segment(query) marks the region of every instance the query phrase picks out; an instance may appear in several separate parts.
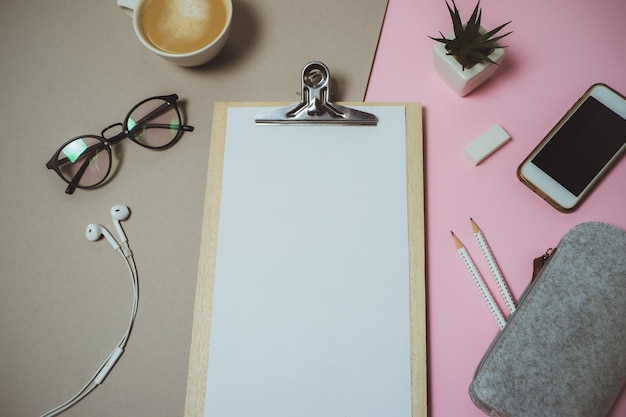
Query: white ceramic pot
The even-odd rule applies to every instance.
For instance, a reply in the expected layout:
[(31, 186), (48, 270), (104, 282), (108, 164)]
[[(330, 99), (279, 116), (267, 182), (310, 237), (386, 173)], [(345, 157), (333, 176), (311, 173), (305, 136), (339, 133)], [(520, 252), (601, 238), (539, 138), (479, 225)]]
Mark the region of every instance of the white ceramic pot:
[[(498, 68), (499, 64), (503, 61), (505, 54), (504, 48), (495, 48), (493, 52), (489, 55), (490, 59), (498, 64), (498, 66), (488, 62), (476, 64), (471, 68), (463, 68), (459, 62), (451, 55), (447, 55), (447, 51), (444, 43), (436, 42), (433, 49), (433, 57), (435, 69), (443, 80), (449, 85), (452, 90), (460, 96), (465, 96), (487, 80)], [(453, 38), (453, 34), (447, 38)]]

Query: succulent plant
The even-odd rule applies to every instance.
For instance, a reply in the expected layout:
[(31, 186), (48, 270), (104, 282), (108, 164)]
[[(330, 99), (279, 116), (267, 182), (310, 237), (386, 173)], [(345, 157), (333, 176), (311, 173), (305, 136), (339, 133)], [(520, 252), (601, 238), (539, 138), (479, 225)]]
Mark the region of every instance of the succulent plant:
[(510, 21), (499, 26), (492, 30), (481, 33), (481, 19), (482, 11), (480, 7), (480, 0), (477, 3), (470, 18), (464, 26), (462, 23), (458, 8), (453, 0), (452, 0), (453, 8), (452, 9), (446, 0), (446, 4), (448, 8), (452, 21), (454, 30), (454, 39), (448, 39), (440, 32), (441, 38), (428, 37), (444, 44), (448, 55), (454, 56), (461, 65), (463, 69), (470, 68), (479, 63), (489, 62), (495, 64), (488, 56), (495, 48), (504, 48), (497, 43), (501, 39), (510, 34), (511, 32), (498, 36), (493, 37), (502, 29), (512, 21)]

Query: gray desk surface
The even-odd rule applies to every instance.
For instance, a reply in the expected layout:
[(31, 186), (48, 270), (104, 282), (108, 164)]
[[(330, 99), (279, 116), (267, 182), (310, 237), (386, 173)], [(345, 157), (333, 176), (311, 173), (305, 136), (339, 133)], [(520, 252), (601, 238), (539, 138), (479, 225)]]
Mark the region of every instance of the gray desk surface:
[[(197, 266), (213, 103), (217, 101), (299, 101), (300, 72), (305, 64), (316, 59), (329, 66), (337, 101), (362, 101), (386, 7), (386, 0), (348, 1), (321, 0), (314, 3), (289, 0), (264, 1), (234, 0), (234, 18), (231, 39), (222, 54), (209, 65), (191, 69), (176, 67), (145, 51), (133, 34), (131, 19), (110, 0), (59, 1), (4, 0), (0, 6), (0, 83), (2, 87), (0, 157), (0, 233), (0, 416), (38, 416), (73, 395), (102, 363), (124, 332), (131, 306), (131, 284), (124, 264), (105, 241), (91, 243), (83, 237), (87, 223), (100, 223), (115, 234), (109, 213), (112, 204), (127, 204), (133, 213), (123, 224), (139, 268), (140, 302), (136, 324), (126, 351), (113, 372), (92, 395), (64, 415), (115, 416), (179, 416), (183, 414)], [(161, 152), (144, 149), (127, 140), (114, 147), (117, 174), (106, 186), (94, 191), (77, 190), (74, 195), (64, 195), (64, 183), (44, 165), (58, 147), (72, 136), (99, 132), (107, 125), (121, 121), (131, 106), (145, 97), (176, 92), (181, 97), (187, 123), (197, 127), (172, 148)]]

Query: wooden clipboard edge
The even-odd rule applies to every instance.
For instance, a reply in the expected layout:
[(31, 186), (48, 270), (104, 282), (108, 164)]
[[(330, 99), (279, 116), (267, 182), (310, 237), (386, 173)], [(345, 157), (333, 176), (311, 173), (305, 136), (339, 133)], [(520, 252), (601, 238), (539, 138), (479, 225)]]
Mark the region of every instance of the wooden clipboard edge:
[[(223, 169), (228, 107), (274, 107), (287, 106), (289, 102), (217, 102), (214, 106), (213, 120), (203, 216), (197, 281), (184, 413), (184, 417), (203, 417), (207, 378), (211, 323), (211, 310), (214, 284)], [(348, 106), (405, 106), (407, 177), (407, 197), (409, 252), (409, 288), (412, 400), (412, 417), (427, 417), (427, 372), (425, 266), (425, 240), (424, 203), (422, 114), (421, 103), (362, 103), (350, 102), (340, 104)]]
[(409, 304), (410, 310), (411, 365), (412, 417), (427, 417), (428, 409), (427, 387), (428, 383), (427, 366), (427, 352), (426, 305), (425, 210), (423, 148), (422, 111), (421, 103), (405, 103), (406, 142), (407, 196), (409, 248), (409, 267), (410, 285), (409, 292), (410, 300)]

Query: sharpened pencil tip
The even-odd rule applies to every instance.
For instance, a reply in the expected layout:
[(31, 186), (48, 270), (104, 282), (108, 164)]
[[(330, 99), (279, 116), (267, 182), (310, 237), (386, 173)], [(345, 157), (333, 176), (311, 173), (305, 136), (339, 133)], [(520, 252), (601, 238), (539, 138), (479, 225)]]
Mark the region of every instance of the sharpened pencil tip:
[(473, 232), (476, 233), (480, 232), (480, 229), (474, 220), (470, 216), (470, 219), (472, 227)]
[(459, 249), (463, 248), (464, 246), (461, 242), (451, 230), (451, 234), (455, 244), (456, 248)]

